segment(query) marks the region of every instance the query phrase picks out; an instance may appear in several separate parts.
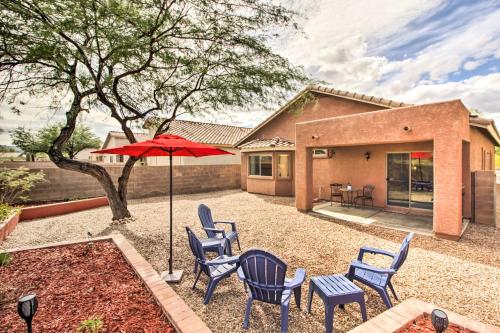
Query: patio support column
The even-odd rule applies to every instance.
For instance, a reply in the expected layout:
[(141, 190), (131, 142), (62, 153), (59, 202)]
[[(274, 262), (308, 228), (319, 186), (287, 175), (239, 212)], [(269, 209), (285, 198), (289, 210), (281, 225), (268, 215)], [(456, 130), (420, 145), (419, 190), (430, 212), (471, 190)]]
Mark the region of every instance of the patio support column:
[(460, 238), (462, 227), (462, 140), (452, 135), (447, 136), (440, 136), (434, 139), (434, 200), (433, 223), (433, 229), (436, 234), (445, 238), (456, 239)]
[(313, 206), (313, 192), (312, 188), (313, 186), (312, 155), (312, 149), (310, 148), (297, 146), (295, 154), (295, 186), (296, 206), (297, 210), (305, 212), (312, 210)]

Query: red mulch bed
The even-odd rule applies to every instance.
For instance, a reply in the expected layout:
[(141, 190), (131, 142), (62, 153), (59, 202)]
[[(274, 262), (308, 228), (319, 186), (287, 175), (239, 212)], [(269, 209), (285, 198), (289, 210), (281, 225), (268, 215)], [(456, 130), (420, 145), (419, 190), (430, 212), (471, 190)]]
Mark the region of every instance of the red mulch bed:
[[(410, 323), (398, 330), (397, 333), (411, 333), (436, 332), (432, 324), (431, 317), (427, 314), (418, 317)], [(451, 323), (449, 323), (448, 327), (445, 331), (445, 333), (477, 333), (477, 332), (470, 330), (458, 325)]]
[(8, 266), (0, 268), (0, 332), (25, 332), (26, 326), (17, 313), (17, 299), (22, 295), (36, 292), (39, 302), (38, 310), (33, 320), (33, 332), (76, 332), (81, 321), (96, 316), (102, 318), (104, 325), (102, 332), (159, 332), (171, 333), (175, 332), (143, 283), (123, 257), (118, 248), (110, 241), (97, 241), (90, 248), (86, 243), (52, 248), (23, 251), (12, 254), (12, 260)]

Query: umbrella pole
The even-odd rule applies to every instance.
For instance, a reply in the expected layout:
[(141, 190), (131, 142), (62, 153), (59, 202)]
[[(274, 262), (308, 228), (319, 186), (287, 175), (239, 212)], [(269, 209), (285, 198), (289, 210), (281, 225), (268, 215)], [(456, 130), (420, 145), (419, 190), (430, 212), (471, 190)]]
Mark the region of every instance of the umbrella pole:
[(169, 274), (173, 274), (172, 266), (173, 248), (173, 234), (172, 230), (173, 224), (173, 209), (172, 205), (173, 201), (172, 196), (173, 186), (172, 181), (173, 179), (172, 174), (173, 162), (172, 153), (171, 151), (169, 156), (170, 162), (170, 166), (169, 170), (170, 176), (169, 184), (170, 202), (170, 216), (169, 245)]

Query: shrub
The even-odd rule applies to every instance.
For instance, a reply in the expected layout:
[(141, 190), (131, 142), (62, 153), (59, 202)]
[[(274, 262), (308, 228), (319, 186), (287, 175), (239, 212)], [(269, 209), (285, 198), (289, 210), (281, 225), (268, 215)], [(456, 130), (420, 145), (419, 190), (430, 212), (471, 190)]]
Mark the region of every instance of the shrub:
[(11, 262), (12, 258), (10, 254), (5, 252), (0, 252), (0, 267), (5, 266), (6, 266)]
[(5, 220), (12, 214), (17, 211), (19, 211), (19, 209), (15, 207), (13, 207), (9, 205), (0, 203), (0, 224)]
[(28, 199), (27, 193), (38, 183), (44, 181), (44, 174), (42, 171), (34, 173), (29, 171), (29, 169), (25, 167), (20, 167), (17, 169), (0, 168), (0, 203), (8, 204), (12, 204), (18, 200), (24, 201)]
[(77, 330), (77, 332), (86, 333), (98, 333), (102, 331), (104, 324), (103, 320), (99, 317), (92, 317), (90, 318), (82, 321), (79, 326)]

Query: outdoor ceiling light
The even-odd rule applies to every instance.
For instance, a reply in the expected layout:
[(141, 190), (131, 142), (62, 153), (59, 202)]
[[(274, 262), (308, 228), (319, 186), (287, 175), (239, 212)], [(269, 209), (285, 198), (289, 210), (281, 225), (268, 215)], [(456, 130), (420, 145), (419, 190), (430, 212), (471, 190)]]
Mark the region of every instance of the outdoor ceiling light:
[(371, 156), (370, 157), (370, 152), (366, 152), (365, 155), (366, 160), (368, 161), (369, 160)]
[(19, 314), (22, 319), (26, 321), (27, 325), (27, 332), (30, 333), (32, 332), (32, 320), (37, 310), (38, 302), (37, 298), (35, 294), (30, 294), (19, 298), (18, 303), (17, 309)]
[(447, 328), (449, 323), (448, 318), (446, 314), (443, 310), (438, 309), (434, 309), (431, 314), (431, 321), (437, 333), (441, 333)]

